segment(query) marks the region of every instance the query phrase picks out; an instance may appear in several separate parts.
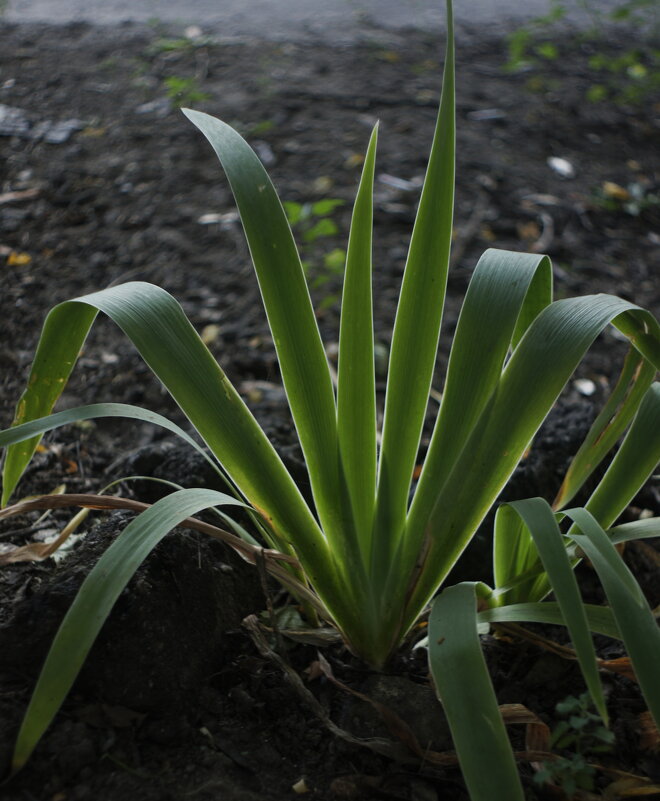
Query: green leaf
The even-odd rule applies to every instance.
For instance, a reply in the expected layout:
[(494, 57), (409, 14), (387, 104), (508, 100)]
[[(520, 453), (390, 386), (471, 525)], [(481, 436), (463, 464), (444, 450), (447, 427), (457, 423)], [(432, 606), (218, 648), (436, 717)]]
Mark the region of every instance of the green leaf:
[(524, 501), (514, 501), (509, 504), (522, 518), (533, 540), (568, 629), (589, 691), (600, 716), (607, 722), (607, 710), (596, 663), (596, 653), (591, 639), (586, 615), (573, 569), (564, 545), (564, 540), (550, 505), (542, 498), (532, 498)]
[(332, 220), (324, 218), (316, 222), (313, 226), (303, 233), (303, 241), (310, 243), (316, 241), (317, 239), (335, 235), (339, 231), (337, 224)]
[(133, 520), (107, 550), (86, 578), (58, 630), (43, 667), (20, 729), (12, 761), (12, 772), (18, 771), (26, 762), (70, 690), (99, 632), (118, 597), (139, 566), (165, 535), (186, 518), (210, 506), (224, 505), (245, 506), (241, 501), (216, 491), (197, 489), (188, 489), (175, 492), (156, 503)]
[(471, 801), (523, 801), (524, 797), (513, 754), (481, 649), (477, 629), (476, 593), (474, 584), (466, 583), (447, 588), (433, 603), (429, 623), (429, 663), (437, 691), (445, 711)]
[(312, 204), (311, 212), (315, 216), (322, 217), (330, 214), (337, 208), (345, 204), (342, 199), (334, 198), (326, 198)]
[(584, 552), (598, 574), (633, 666), (639, 685), (656, 725), (660, 727), (660, 683), (657, 678), (660, 665), (660, 630), (651, 610), (636, 580), (593, 515), (585, 509), (569, 509), (565, 514), (573, 519), (581, 534), (571, 531), (569, 535)]
[(579, 664), (595, 706), (604, 721), (607, 722), (608, 716), (598, 672), (594, 647), (590, 636), (587, 618), (573, 569), (564, 544), (564, 540), (549, 503), (541, 498), (533, 498), (508, 504), (523, 520), (533, 540), (553, 591), (561, 610), (578, 658)]
[[(27, 387), (18, 401), (13, 424), (18, 424), (48, 415), (62, 392), (97, 313), (97, 309), (87, 306), (72, 308), (69, 314), (57, 313), (57, 307), (50, 312), (46, 319), (32, 366)], [(23, 472), (30, 461), (41, 439), (39, 434), (29, 440), (20, 442), (8, 449), (3, 467), (3, 484), (1, 506), (7, 504)]]
[(354, 536), (360, 546), (360, 556), (366, 568), (368, 562), (374, 513), (376, 486), (376, 413), (372, 292), (372, 226), (373, 204), (372, 198), (377, 136), (377, 125), (372, 132), (353, 213), (348, 246), (340, 328), (337, 388), (339, 446), (344, 481), (352, 512)]
[[(458, 322), (450, 357), (442, 402), (425, 462), (408, 518), (407, 531), (406, 558), (411, 561), (422, 546), (420, 538), (427, 529), (427, 523), (436, 503), (439, 489), (446, 483), (467, 440), (487, 408), (499, 384), (505, 359), (513, 340), (520, 337), (539, 313), (552, 301), (552, 271), (550, 261), (545, 257), (490, 249), (481, 257), (473, 274)], [(501, 437), (506, 443), (509, 438), (505, 429)]]
[(493, 567), (495, 586), (498, 592), (503, 594), (505, 603), (514, 603), (527, 598), (527, 590), (543, 570), (533, 539), (523, 519), (511, 506), (504, 504), (497, 509), (494, 522)]
[[(217, 464), (197, 442), (178, 426), (162, 415), (132, 405), (119, 403), (99, 403), (70, 409), (15, 426), (0, 433), (0, 447), (4, 447), (44, 433), (64, 425), (84, 420), (108, 417), (115, 417), (133, 419), (157, 425), (175, 434), (196, 450), (219, 472)], [(3, 498), (3, 507), (7, 499)]]
[(648, 359), (660, 366), (660, 327), (652, 315), (619, 298), (605, 294), (560, 300), (545, 308), (527, 330), (505, 367), (496, 392), (471, 432), (446, 481), (437, 490), (432, 511), (427, 519), (418, 519), (416, 525), (429, 533), (428, 552), (414, 591), (409, 594), (407, 621), (411, 624), (421, 608), (447, 574), (502, 489), (573, 371), (597, 335), (611, 322), (631, 339), (633, 345)]
[(643, 539), (660, 537), (660, 517), (654, 517), (619, 525), (608, 530), (608, 535), (612, 544), (617, 544), (638, 539)]
[(626, 358), (620, 378), (602, 410), (592, 425), (588, 434), (572, 461), (552, 507), (559, 510), (573, 499), (586, 480), (599, 465), (624, 432), (637, 410), (656, 373), (655, 367), (643, 358), (635, 349), (631, 349)]
[(287, 217), (288, 223), (292, 226), (296, 225), (301, 220), (303, 207), (300, 203), (289, 201), (283, 201), (283, 207)]
[[(635, 495), (647, 480), (660, 460), (660, 383), (655, 382), (646, 392), (631, 426), (618, 451), (603, 478), (594, 491), (585, 508), (594, 516), (603, 527), (609, 527), (629, 504)], [(551, 590), (546, 577), (540, 575), (533, 584), (511, 596), (511, 600), (540, 600)], [(645, 528), (638, 523), (634, 531), (641, 532)]]
[(237, 132), (224, 123), (204, 113), (183, 109), (184, 113), (206, 137), (214, 149), (226, 173), (239, 210), (261, 291), (281, 370), (284, 385), (308, 469), (312, 489), (322, 527), (329, 538), (340, 543), (343, 537), (344, 515), (340, 489), (335, 398), (329, 368), (313, 310), (305, 277), (285, 213), (269, 178), (256, 154)]
[[(558, 603), (552, 602), (537, 602), (535, 603), (525, 603), (500, 606), (485, 610), (478, 614), (478, 623), (497, 623), (518, 622), (539, 623), (555, 625), (565, 625), (565, 621)], [(582, 604), (586, 616), (589, 629), (593, 632), (620, 640), (621, 636), (612, 612), (611, 608), (587, 604)]]
[(608, 528), (628, 505), (635, 495), (647, 480), (660, 461), (660, 383), (656, 382), (646, 391), (632, 424), (618, 451), (601, 481), (585, 506), (604, 528)]
[(455, 82), (453, 17), (451, 4), (447, 1), (447, 40), (440, 107), (428, 167), (410, 244), (392, 337), (378, 476), (378, 495), (375, 528), (372, 550), (372, 570), (379, 583), (387, 576), (405, 523), (409, 491), (435, 364), (447, 279), (453, 220), (455, 160)]
[[(169, 391), (242, 493), (263, 516), (283, 553), (291, 553), (294, 540), (298, 557), (305, 561), (308, 574), (320, 587), (334, 587), (335, 577), (326, 542), (302, 496), (263, 432), (185, 316), (179, 304), (164, 290), (144, 282), (130, 282), (57, 305), (48, 316), (38, 348), (28, 387), (22, 402), (38, 418), (42, 407), (51, 403), (48, 389), (54, 385), (61, 392), (78, 354), (79, 346), (99, 309), (119, 325), (136, 347), (145, 361)], [(5, 496), (9, 495), (18, 478), (13, 444), (9, 449), (5, 469)], [(19, 465), (23, 470), (24, 453), (18, 451)], [(70, 344), (67, 352), (63, 346), (67, 340)], [(58, 358), (48, 358), (54, 352)]]

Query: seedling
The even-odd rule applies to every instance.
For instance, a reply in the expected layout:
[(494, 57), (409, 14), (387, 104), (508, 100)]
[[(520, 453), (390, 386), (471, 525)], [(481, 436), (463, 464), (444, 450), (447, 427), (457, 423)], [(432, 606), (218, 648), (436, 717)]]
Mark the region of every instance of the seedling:
[(586, 761), (589, 755), (606, 753), (612, 750), (615, 739), (613, 732), (606, 728), (600, 715), (592, 711), (592, 703), (590, 697), (586, 692), (578, 697), (569, 696), (556, 706), (556, 713), (564, 718), (553, 730), (550, 741), (551, 750), (569, 751), (571, 754), (563, 755), (557, 760), (544, 762), (542, 768), (534, 775), (534, 781), (541, 785), (548, 783), (559, 785), (569, 798), (578, 790), (593, 791), (596, 769)]

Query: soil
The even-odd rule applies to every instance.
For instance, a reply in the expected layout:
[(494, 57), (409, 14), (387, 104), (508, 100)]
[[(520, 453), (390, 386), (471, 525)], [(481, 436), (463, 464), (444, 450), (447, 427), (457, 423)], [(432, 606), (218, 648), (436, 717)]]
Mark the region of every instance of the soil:
[[(305, 492), (307, 477), (280, 385), (277, 363), (229, 189), (210, 150), (168, 97), (179, 88), (179, 100), (220, 116), (243, 131), (265, 162), (284, 200), (307, 203), (330, 197), (345, 201), (333, 214), (339, 233), (303, 245), (325, 343), (337, 342), (339, 278), (324, 266), (324, 256), (344, 244), (362, 154), (373, 122), (381, 120), (375, 215), (376, 339), (386, 354), (419, 184), (430, 144), (439, 85), (439, 43), (419, 33), (374, 30), (358, 44), (336, 48), (319, 43), (288, 45), (252, 41), (183, 41), (178, 32), (135, 26), (113, 28), (3, 25), (0, 29), (0, 104), (0, 143), (3, 159), (0, 193), (0, 255), (3, 267), (0, 425), (8, 425), (25, 380), (44, 315), (55, 303), (128, 279), (150, 280), (174, 294), (257, 416)], [(164, 539), (122, 594), (68, 700), (24, 771), (0, 788), (0, 798), (14, 800), (290, 799), (306, 787), (309, 798), (466, 799), (458, 768), (437, 767), (400, 747), (398, 761), (335, 737), (286, 680), (279, 665), (256, 648), (240, 621), (267, 606), (258, 575), (220, 545), (187, 532)], [(589, 44), (564, 42), (561, 57), (539, 75), (505, 73), (504, 42), (466, 29), (459, 38), (456, 238), (436, 384), (439, 391), (450, 340), (472, 268), (484, 248), (535, 249), (553, 257), (557, 297), (610, 291), (660, 314), (660, 283), (657, 275), (660, 167), (657, 151), (658, 107), (587, 103)], [(1, 570), (0, 769), (5, 770), (22, 713), (54, 632), (87, 571), (128, 518), (121, 512), (88, 520), (87, 533), (63, 560), (10, 565)], [(20, 495), (50, 492), (63, 482), (68, 492), (95, 492), (117, 476), (152, 475), (190, 486), (213, 483), (204, 462), (149, 426), (101, 421), (49, 434), (22, 481)], [(609, 331), (596, 342), (504, 493), (508, 500), (540, 494), (550, 499), (618, 369), (626, 346)], [(102, 319), (95, 325), (58, 409), (105, 399), (139, 404), (183, 422), (172, 403), (116, 329)], [(337, 645), (324, 651), (338, 679), (390, 706), (413, 727), (424, 748), (451, 750), (421, 652), (404, 648), (381, 677), (368, 672)], [(521, 703), (553, 726), (555, 703), (584, 689), (575, 664), (517, 639), (483, 639), (500, 703)], [(660, 782), (660, 758), (640, 742), (641, 697), (633, 681), (609, 673), (605, 680), (617, 743), (613, 754), (598, 757), (607, 764)], [(389, 736), (369, 707), (321, 676), (307, 685), (338, 725), (361, 737)], [(68, 517), (54, 512), (47, 519), (14, 518), (2, 524), (2, 543), (21, 544), (53, 533)], [(660, 603), (656, 549), (630, 546), (625, 553), (653, 605)], [(488, 520), (453, 578), (488, 578)], [(285, 657), (300, 674), (318, 659), (314, 646), (287, 643)], [(650, 483), (633, 502), (627, 520), (646, 510), (660, 515), (659, 487)], [(145, 481), (122, 484), (124, 494), (153, 501), (157, 485)], [(529, 798), (561, 797), (533, 785), (529, 763), (520, 764)], [(587, 593), (596, 592), (589, 568), (580, 568)], [(602, 657), (622, 655), (611, 642), (602, 640)], [(599, 772), (597, 787), (606, 787), (613, 775)]]

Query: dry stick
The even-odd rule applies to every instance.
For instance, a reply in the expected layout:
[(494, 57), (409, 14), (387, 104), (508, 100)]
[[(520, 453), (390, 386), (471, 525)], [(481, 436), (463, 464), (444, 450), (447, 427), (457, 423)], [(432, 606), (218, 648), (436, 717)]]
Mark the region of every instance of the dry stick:
[[(62, 508), (77, 506), (90, 509), (107, 510), (118, 509), (135, 511), (141, 513), (152, 505), (117, 496), (103, 496), (91, 494), (63, 494), (45, 496), (13, 505), (0, 510), (0, 519), (36, 510)], [(252, 564), (256, 564), (256, 553), (261, 552), (265, 561), (285, 562), (299, 568), (299, 563), (294, 557), (269, 549), (258, 548), (243, 541), (239, 537), (224, 530), (198, 520), (189, 516), (178, 525), (198, 531), (228, 544)]]
[(18, 202), (35, 198), (40, 194), (41, 190), (38, 188), (32, 188), (30, 189), (16, 191), (12, 191), (0, 194), (0, 205), (14, 202)]
[[(576, 651), (568, 646), (561, 645), (528, 630), (521, 626), (511, 623), (496, 623), (497, 628), (534, 644), (562, 658), (574, 661), (578, 659)], [(618, 673), (634, 681), (637, 681), (629, 656), (611, 660), (596, 659), (598, 666), (611, 672)]]
[(489, 197), (486, 192), (481, 191), (479, 194), (472, 213), (466, 224), (457, 231), (452, 247), (450, 259), (450, 268), (455, 267), (461, 260), (468, 243), (475, 238), (487, 213), (489, 206)]
[[(324, 619), (331, 621), (331, 617), (318, 598), (308, 587), (291, 575), (286, 566), (290, 565), (297, 569), (301, 569), (300, 563), (295, 557), (270, 549), (257, 547), (245, 542), (235, 535), (192, 517), (187, 517), (179, 525), (205, 534), (226, 543), (250, 564), (256, 565), (256, 554), (261, 553), (269, 572), (297, 597), (311, 604)], [(151, 505), (118, 496), (105, 496), (90, 494), (62, 494), (45, 496), (13, 505), (0, 510), (0, 519), (36, 510), (80, 506), (84, 508), (104, 510), (115, 509), (126, 509), (140, 513)]]
[[(418, 765), (425, 762), (435, 766), (454, 766), (458, 764), (458, 758), (455, 752), (438, 752), (422, 749), (416, 741), (407, 737), (399, 743), (382, 738), (361, 738), (353, 735), (333, 722), (328, 712), (305, 686), (300, 676), (284, 659), (269, 646), (256, 616), (251, 615), (242, 622), (263, 657), (276, 664), (301, 700), (326, 727), (331, 733), (350, 744), (366, 747), (379, 754), (404, 764)], [(537, 717), (525, 709), (522, 715), (520, 705), (502, 706), (503, 716), (511, 723), (522, 723), (535, 725), (540, 722)], [(516, 759), (532, 762), (553, 761), (560, 759), (557, 755), (544, 750), (531, 749), (514, 753)], [(362, 694), (352, 690), (332, 676), (332, 672), (326, 660), (321, 656), (318, 664), (322, 673), (336, 685), (378, 708), (382, 705)], [(396, 716), (392, 711), (388, 710), (392, 722)], [(402, 725), (408, 730), (407, 724)]]
[(256, 555), (256, 565), (259, 576), (262, 589), (265, 597), (268, 613), (274, 637), (276, 641), (278, 651), (284, 654), (284, 644), (276, 616), (271, 593), (268, 584), (265, 560), (262, 552)]
[(403, 753), (398, 744), (383, 738), (360, 738), (351, 734), (334, 723), (330, 717), (328, 712), (316, 698), (307, 688), (298, 674), (284, 659), (269, 646), (258, 623), (256, 616), (250, 615), (243, 622), (261, 655), (278, 666), (300, 699), (326, 727), (330, 732), (349, 743), (366, 747), (375, 752), (398, 761), (410, 761), (410, 757)]

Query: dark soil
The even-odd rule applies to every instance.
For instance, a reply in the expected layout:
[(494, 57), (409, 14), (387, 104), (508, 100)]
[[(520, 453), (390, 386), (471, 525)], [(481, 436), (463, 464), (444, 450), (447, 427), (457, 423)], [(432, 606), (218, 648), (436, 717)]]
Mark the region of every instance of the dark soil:
[[(344, 243), (360, 162), (373, 122), (381, 119), (375, 221), (376, 339), (387, 348), (420, 180), (431, 139), (439, 85), (439, 44), (419, 34), (373, 32), (358, 45), (343, 48), (240, 42), (167, 44), (167, 33), (136, 27), (113, 29), (0, 26), (0, 103), (22, 111), (1, 117), (0, 254), (3, 273), (0, 425), (8, 425), (25, 380), (44, 315), (56, 303), (126, 279), (158, 283), (178, 298), (306, 491), (305, 471), (279, 384), (277, 363), (229, 189), (209, 148), (168, 99), (168, 79), (194, 79), (186, 93), (202, 91), (208, 98), (179, 98), (237, 125), (263, 158), (284, 200), (307, 202), (330, 197), (346, 201), (334, 215), (340, 234), (304, 246), (313, 280), (328, 278), (314, 293), (325, 342), (338, 340), (337, 302), (338, 279), (323, 269), (324, 255)], [(457, 768), (432, 766), (399, 749), (399, 762), (334, 737), (239, 626), (243, 617), (266, 607), (258, 575), (214, 542), (183, 534), (166, 537), (123, 593), (67, 703), (23, 772), (0, 789), (0, 797), (15, 800), (277, 799), (294, 798), (293, 785), (304, 777), (310, 798), (463, 799), (467, 797)], [(460, 36), (458, 62), (458, 175), (455, 249), (439, 361), (442, 368), (471, 270), (485, 247), (543, 250), (554, 259), (557, 297), (610, 291), (660, 313), (658, 272), (660, 206), (650, 200), (628, 209), (611, 197), (603, 208), (605, 183), (638, 187), (647, 200), (658, 190), (657, 105), (633, 108), (587, 103), (589, 46), (565, 46), (565, 52), (528, 91), (526, 74), (504, 74), (504, 44), (467, 32)], [(63, 561), (12, 565), (0, 571), (0, 708), (3, 719), (0, 753), (4, 772), (23, 711), (52, 636), (87, 571), (127, 518), (117, 513), (89, 520), (88, 533)], [(26, 474), (20, 495), (51, 491), (64, 482), (68, 492), (94, 492), (121, 475), (153, 475), (193, 487), (213, 480), (202, 461), (148, 426), (102, 422), (51, 433)], [(618, 369), (626, 347), (612, 332), (602, 335), (576, 375), (595, 390), (588, 398), (581, 383), (570, 385), (504, 494), (509, 499), (541, 494), (550, 499)], [(98, 321), (58, 408), (107, 399), (141, 405), (183, 421), (164, 392), (114, 327)], [(339, 679), (389, 705), (413, 726), (425, 748), (450, 750), (421, 652), (402, 651), (382, 678), (368, 673), (338, 646), (325, 651)], [(556, 701), (584, 690), (576, 665), (526, 643), (486, 638), (484, 642), (501, 703), (522, 703), (552, 725)], [(617, 747), (598, 760), (660, 782), (658, 753), (643, 749), (638, 716), (645, 709), (635, 684), (614, 674), (605, 678)], [(366, 706), (322, 678), (307, 684), (337, 724), (359, 737), (390, 736)], [(52, 533), (68, 518), (58, 512), (43, 520), (14, 518), (2, 525), (2, 542), (20, 544)], [(656, 550), (631, 546), (626, 553), (653, 605), (660, 603)], [(488, 578), (488, 523), (456, 573), (457, 578)], [(660, 494), (652, 483), (634, 500), (628, 520), (644, 509), (660, 515)], [(288, 644), (286, 657), (299, 673), (318, 658), (312, 646)], [(123, 485), (121, 493), (153, 501), (156, 486), (145, 481)], [(563, 177), (548, 166), (550, 156), (570, 161), (575, 176)], [(521, 763), (530, 798), (547, 797), (531, 783), (531, 767)], [(622, 653), (603, 640), (602, 656), (611, 658)], [(583, 567), (581, 577), (592, 588), (591, 573)], [(599, 788), (613, 777), (599, 773)]]

